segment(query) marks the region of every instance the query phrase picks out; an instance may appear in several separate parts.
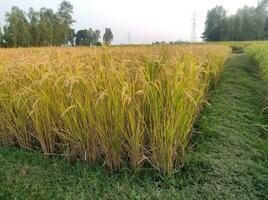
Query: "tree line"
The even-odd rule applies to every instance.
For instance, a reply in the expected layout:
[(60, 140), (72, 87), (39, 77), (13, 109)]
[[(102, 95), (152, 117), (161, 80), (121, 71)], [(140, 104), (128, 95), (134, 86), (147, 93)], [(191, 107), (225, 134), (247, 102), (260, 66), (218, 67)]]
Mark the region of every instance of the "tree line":
[[(60, 3), (58, 10), (56, 12), (52, 9), (42, 8), (38, 11), (36, 11), (32, 8), (29, 9), (28, 14), (16, 6), (12, 7), (11, 11), (6, 13), (5, 17), (6, 23), (2, 30), (0, 26), (0, 47), (27, 47), (31, 46), (35, 47), (42, 46), (50, 46), (85, 45), (90, 46), (97, 45), (101, 45), (100, 38), (101, 38), (101, 34), (100, 30), (87, 29), (76, 31), (71, 27), (75, 21), (73, 18), (73, 7), (71, 3), (65, 0)], [(106, 28), (103, 37), (103, 44), (109, 45), (113, 39), (113, 34), (110, 28)]]
[(217, 6), (214, 8), (208, 11), (206, 20), (205, 25), (205, 30), (203, 34), (203, 39), (206, 41), (238, 41), (263, 40), (268, 39), (268, 11), (267, 13), (268, 0), (263, 0), (258, 2), (258, 5), (255, 7), (251, 7), (245, 6), (242, 8), (237, 10), (236, 14), (227, 16), (227, 10), (221, 6)]

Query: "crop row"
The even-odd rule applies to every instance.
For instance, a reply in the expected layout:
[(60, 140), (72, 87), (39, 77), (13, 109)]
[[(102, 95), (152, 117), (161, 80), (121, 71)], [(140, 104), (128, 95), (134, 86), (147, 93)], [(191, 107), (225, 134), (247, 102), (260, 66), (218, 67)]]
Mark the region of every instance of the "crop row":
[(151, 166), (170, 176), (181, 164), (188, 148), (193, 122), (200, 111), (205, 100), (208, 90), (219, 78), (224, 63), (229, 53), (229, 48), (221, 45), (208, 45), (206, 46), (151, 46), (96, 48), (39, 48), (17, 49), (0, 49), (0, 142), (4, 145), (15, 145), (28, 149), (41, 151), (47, 155), (64, 155), (70, 160), (82, 159), (92, 165), (101, 163), (107, 166), (112, 170), (116, 170), (127, 164), (136, 169), (144, 165)]

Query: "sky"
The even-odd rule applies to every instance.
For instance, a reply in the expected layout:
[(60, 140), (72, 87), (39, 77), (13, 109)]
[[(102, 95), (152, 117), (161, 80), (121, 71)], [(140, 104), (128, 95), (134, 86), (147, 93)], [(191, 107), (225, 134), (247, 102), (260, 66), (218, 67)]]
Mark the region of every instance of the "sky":
[[(74, 12), (73, 16), (76, 21), (73, 25), (75, 30), (92, 28), (95, 29), (99, 29), (103, 33), (106, 27), (111, 27), (114, 37), (113, 44), (124, 44), (129, 43), (129, 39), (131, 44), (138, 43), (151, 43), (157, 41), (168, 41), (185, 40), (189, 41), (191, 39), (193, 19), (194, 13), (196, 13), (196, 30), (197, 40), (201, 42), (201, 36), (204, 29), (204, 24), (206, 17), (207, 11), (217, 5), (222, 5), (228, 10), (228, 14), (234, 14), (238, 8), (245, 6), (243, 5), (253, 6), (257, 6), (257, 0), (171, 0), (69, 0), (74, 7)], [(26, 11), (31, 7), (37, 10), (41, 8), (41, 7), (52, 8), (56, 11), (61, 0), (0, 0), (0, 23), (2, 27), (5, 23), (5, 13), (10, 10), (12, 6), (17, 6)]]

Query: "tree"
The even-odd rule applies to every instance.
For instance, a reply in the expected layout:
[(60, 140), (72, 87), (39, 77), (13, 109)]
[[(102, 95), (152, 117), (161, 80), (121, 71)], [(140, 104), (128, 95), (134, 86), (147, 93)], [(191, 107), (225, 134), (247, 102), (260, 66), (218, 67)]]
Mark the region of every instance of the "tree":
[(259, 28), (258, 33), (259, 31), (259, 39), (265, 39), (268, 33), (268, 31), (266, 27), (268, 25), (266, 25), (268, 17), (267, 6), (268, 8), (268, 0), (263, 0), (259, 2), (255, 12), (256, 16), (256, 21), (257, 25)]
[(57, 46), (70, 44), (74, 44), (75, 31), (71, 27), (74, 21), (72, 17), (73, 10), (73, 6), (67, 1), (63, 0), (59, 7), (58, 12), (55, 13), (52, 9), (42, 8), (38, 11), (34, 11), (34, 9), (30, 7), (28, 14), (21, 10), (17, 7), (13, 7), (10, 12), (6, 12), (6, 24), (4, 27), (4, 34), (2, 37), (2, 39), (8, 47), (31, 46), (49, 46), (53, 45)]
[(203, 38), (207, 41), (222, 41), (227, 39), (228, 27), (227, 17), (226, 15), (227, 11), (221, 6), (217, 6), (211, 10), (209, 10), (207, 14), (207, 18), (205, 24), (205, 31), (203, 34)]
[(98, 46), (101, 44), (99, 41), (100, 36), (101, 38), (101, 34), (100, 30), (96, 29), (93, 35), (93, 45)]
[(258, 3), (257, 7), (251, 7), (245, 6), (241, 9), (238, 9), (237, 13), (228, 17), (226, 14), (226, 10), (221, 6), (217, 6), (208, 12), (206, 21), (205, 26), (205, 30), (203, 34), (203, 38), (207, 41), (219, 41), (232, 40), (236, 41), (251, 40), (260, 40), (268, 37), (268, 25), (267, 18), (268, 14), (267, 12), (268, 0), (263, 0)]
[[(243, 41), (248, 40), (259, 40), (264, 39), (265, 34), (264, 29), (265, 31), (265, 23), (267, 14), (266, 9), (266, 8), (259, 5), (255, 8), (256, 7), (251, 7), (245, 6), (241, 9), (238, 9), (237, 13), (236, 13), (235, 17), (237, 20), (235, 24), (233, 24), (234, 29), (233, 32), (236, 32), (236, 36), (237, 40)], [(264, 6), (267, 4), (261, 4)]]
[[(0, 29), (0, 45), (3, 46), (13, 47), (28, 46), (50, 46), (73, 45), (77, 45), (98, 46), (102, 44), (99, 41), (101, 34), (100, 30), (93, 30), (92, 28), (81, 30), (79, 30), (75, 35), (75, 31), (72, 27), (72, 25), (75, 21), (72, 16), (73, 12), (73, 7), (69, 1), (63, 0), (59, 6), (57, 12), (52, 11), (54, 9), (42, 8), (38, 11), (36, 11), (32, 8), (30, 8), (27, 14), (21, 10), (17, 7), (13, 7), (10, 12), (6, 12), (6, 24), (4, 27), (3, 35)], [(108, 46), (113, 39), (113, 35), (110, 28), (106, 28), (106, 30), (103, 39)]]
[(264, 30), (264, 39), (268, 39), (268, 17), (266, 17), (266, 20)]
[(17, 7), (12, 7), (11, 12), (7, 12), (6, 15), (6, 20), (7, 24), (4, 28), (4, 34), (5, 34), (4, 38), (7, 43), (7, 45), (11, 47), (24, 46), (30, 46), (31, 36), (29, 29), (29, 24), (26, 17), (25, 13)]
[(264, 9), (265, 11), (268, 5), (268, 0), (262, 0), (260, 1), (259, 1), (256, 9), (259, 10), (261, 9), (262, 11)]
[(40, 13), (40, 20), (39, 24), (40, 36), (40, 45), (43, 46), (50, 46), (54, 44), (55, 44), (55, 36), (54, 31), (53, 29), (55, 28), (54, 23), (55, 15), (53, 10), (51, 9), (41, 8)]
[(113, 39), (113, 34), (110, 28), (105, 28), (105, 32), (103, 36), (103, 40), (104, 44), (109, 45), (110, 45)]
[(82, 30), (79, 30), (76, 34), (75, 44), (79, 46), (82, 45), (86, 46), (87, 44), (89, 47), (90, 43), (90, 40), (89, 31), (86, 29)]
[(58, 11), (59, 20), (61, 21), (60, 25), (62, 37), (63, 40), (62, 43), (67, 44), (71, 41), (73, 41), (74, 37), (73, 30), (71, 27), (72, 25), (75, 21), (72, 16), (73, 12), (73, 7), (71, 3), (65, 0), (63, 0), (60, 5)]
[(240, 33), (242, 29), (241, 24), (241, 20), (235, 15), (231, 15), (229, 19), (228, 34), (228, 40), (237, 41), (241, 40), (240, 39), (239, 36), (240, 38), (241, 33)]
[(3, 36), (1, 28), (1, 25), (0, 27), (0, 47), (3, 47), (4, 43), (3, 45)]
[(95, 32), (94, 31), (92, 28), (89, 28), (88, 33), (89, 46), (93, 46)]
[(76, 40), (75, 40), (76, 45), (91, 46), (99, 46), (100, 44), (99, 40), (100, 36), (100, 32), (99, 30), (95, 30), (95, 31), (91, 28), (87, 30), (86, 29), (82, 30), (79, 30), (76, 35)]
[(73, 47), (75, 44), (75, 39), (74, 41), (75, 37), (75, 30), (74, 29), (70, 29), (68, 33), (67, 38), (68, 43), (70, 43)]
[(30, 8), (28, 14), (28, 15), (30, 26), (31, 41), (31, 46), (40, 46), (40, 36), (41, 34), (39, 26), (40, 20), (40, 13), (33, 10), (33, 8)]

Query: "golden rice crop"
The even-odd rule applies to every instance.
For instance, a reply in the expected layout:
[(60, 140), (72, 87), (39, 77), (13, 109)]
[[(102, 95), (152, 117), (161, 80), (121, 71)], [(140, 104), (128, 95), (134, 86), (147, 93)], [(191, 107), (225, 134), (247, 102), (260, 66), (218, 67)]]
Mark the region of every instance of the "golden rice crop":
[(221, 45), (198, 46), (151, 46), (96, 48), (39, 48), (17, 49), (0, 49), (0, 142), (5, 145), (17, 145), (23, 148), (42, 151), (46, 155), (63, 154), (69, 159), (81, 159), (91, 164), (102, 163), (115, 171), (124, 165), (129, 165), (136, 169), (147, 163), (165, 174), (170, 175), (180, 166), (188, 146), (193, 123), (205, 99), (209, 87), (218, 80), (224, 63), (229, 53), (229, 48)]

